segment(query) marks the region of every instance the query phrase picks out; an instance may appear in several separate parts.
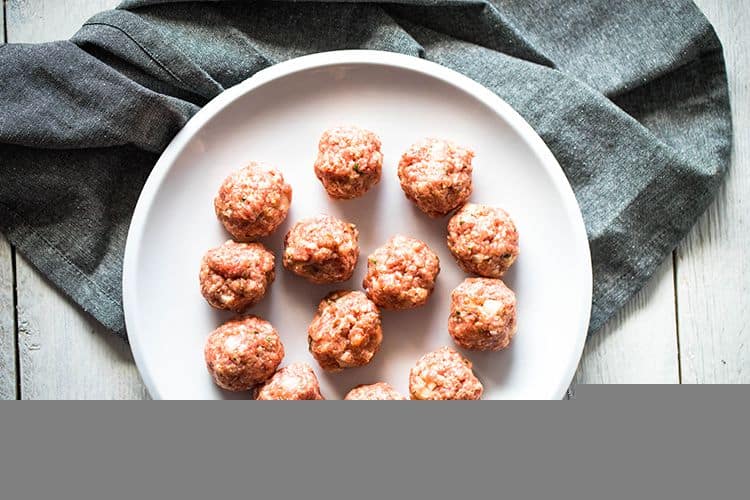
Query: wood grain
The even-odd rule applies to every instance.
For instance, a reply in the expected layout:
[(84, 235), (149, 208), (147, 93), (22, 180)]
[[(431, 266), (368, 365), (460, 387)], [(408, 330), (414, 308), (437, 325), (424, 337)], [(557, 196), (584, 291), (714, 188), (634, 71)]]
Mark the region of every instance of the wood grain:
[(589, 338), (573, 384), (666, 383), (679, 383), (679, 376), (673, 280), (673, 267), (671, 260), (662, 264), (650, 283), (629, 302), (603, 330)]
[(727, 179), (716, 200), (677, 250), (677, 278), (678, 314), (683, 383), (750, 383), (750, 250), (750, 218), (750, 86), (750, 40), (748, 33), (750, 18), (747, 2), (740, 0), (700, 0), (696, 2), (713, 24), (723, 42), (728, 71), (733, 111), (734, 135), (733, 159)]
[(13, 293), (15, 284), (14, 279), (12, 259), (12, 248), (5, 238), (0, 234), (0, 400), (17, 399), (15, 324), (15, 306)]
[(8, 42), (43, 42), (70, 38), (80, 27), (87, 20), (96, 13), (113, 8), (120, 3), (120, 0), (76, 0), (72, 1), (50, 0), (7, 0), (6, 10), (8, 38)]
[(17, 260), (19, 350), (21, 373), (21, 398), (26, 399), (141, 399), (148, 396), (141, 382), (127, 345), (84, 314), (75, 305), (64, 298), (29, 264), (20, 255)]
[[(21, 398), (26, 399), (138, 399), (148, 396), (132, 361), (128, 346), (95, 323), (45, 281), (26, 260), (18, 255), (17, 262), (18, 332), (21, 375)], [(74, 2), (61, 2), (57, 0), (10, 0), (7, 4), (8, 38), (10, 42), (39, 42), (70, 37), (87, 18), (99, 11), (114, 7), (118, 0), (78, 0)]]
[[(15, 324), (13, 291), (15, 284), (12, 260), (12, 249), (4, 236), (0, 235), (0, 400), (17, 399), (16, 388)], [(0, 8), (0, 42), (5, 42), (4, 33), (4, 9)]]

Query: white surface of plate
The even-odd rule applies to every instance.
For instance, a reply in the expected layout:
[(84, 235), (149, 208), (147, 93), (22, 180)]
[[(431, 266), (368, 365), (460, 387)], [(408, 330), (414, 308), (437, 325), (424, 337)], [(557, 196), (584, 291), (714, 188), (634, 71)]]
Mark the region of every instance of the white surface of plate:
[[(270, 67), (215, 98), (186, 125), (164, 152), (145, 185), (132, 220), (124, 262), (124, 306), (128, 334), (140, 372), (153, 398), (249, 398), (249, 394), (223, 392), (213, 384), (204, 366), (203, 347), (208, 333), (232, 316), (209, 307), (199, 292), (198, 271), (203, 252), (230, 238), (214, 216), (213, 199), (221, 182), (230, 172), (258, 159), (278, 166), (293, 189), (293, 200), (287, 222), (265, 242), (277, 256), (276, 282), (261, 303), (247, 311), (272, 321), (287, 348), (283, 365), (300, 359), (314, 365), (325, 398), (338, 399), (355, 385), (385, 380), (407, 395), (409, 370), (421, 355), (442, 345), (453, 345), (447, 329), (451, 290), (467, 276), (457, 268), (445, 244), (447, 218), (432, 220), (412, 206), (400, 189), (395, 168), (401, 153), (415, 140), (427, 136), (444, 137), (475, 149), (473, 201), (506, 208), (516, 222), (520, 236), (520, 256), (504, 280), (518, 296), (518, 332), (509, 350), (496, 353), (466, 352), (485, 387), (484, 399), (529, 398), (561, 398), (570, 382), (582, 353), (589, 317), (592, 287), (590, 256), (582, 218), (571, 189), (554, 157), (527, 123), (502, 100), (477, 83), (444, 67), (408, 56), (372, 51), (339, 51), (307, 56)], [(425, 307), (407, 311), (383, 311), (383, 346), (370, 365), (333, 374), (323, 372), (308, 353), (306, 329), (322, 296), (335, 289), (360, 289), (368, 254), (397, 232), (424, 240), (440, 256), (441, 270), (434, 293)], [(300, 218), (323, 213), (338, 216), (359, 226), (361, 255), (352, 281), (332, 286), (312, 285), (284, 270), (280, 261), (283, 234)], [(354, 201), (331, 201), (312, 171), (319, 137), (325, 128), (350, 123), (375, 131), (382, 139), (384, 158), (382, 181), (365, 196)]]

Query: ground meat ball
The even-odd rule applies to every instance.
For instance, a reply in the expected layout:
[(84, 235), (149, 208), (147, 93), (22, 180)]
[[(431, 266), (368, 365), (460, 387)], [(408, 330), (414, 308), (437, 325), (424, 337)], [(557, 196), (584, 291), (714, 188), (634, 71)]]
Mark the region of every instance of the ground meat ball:
[(423, 242), (406, 236), (396, 235), (383, 246), (375, 250), (368, 258), (368, 270), (363, 282), (363, 286), (369, 298), (382, 308), (391, 309), (406, 309), (424, 305), (431, 294), (440, 269), (438, 256)]
[(229, 391), (246, 391), (271, 377), (284, 357), (284, 348), (277, 332), (270, 323), (256, 316), (248, 316), (229, 321), (212, 332), (208, 338), (204, 350), (205, 360), (209, 372), (218, 386)]
[(458, 345), (466, 349), (488, 351), (497, 351), (507, 348), (517, 329), (516, 312), (516, 296), (500, 279), (478, 278), (467, 278), (451, 293), (451, 309), (448, 325), (448, 331)]
[(351, 199), (361, 196), (380, 181), (382, 166), (381, 142), (378, 137), (372, 132), (351, 126), (333, 128), (324, 132), (320, 140), (318, 148), (319, 152), (314, 167), (316, 175), (321, 182), (330, 197), (338, 199)]
[(479, 400), (483, 392), (482, 385), (473, 372), (471, 362), (449, 347), (442, 347), (437, 350), (426, 354), (420, 358), (410, 372), (409, 388), (412, 399), (417, 400)]
[(406, 400), (407, 398), (402, 395), (393, 388), (390, 384), (384, 382), (380, 382), (369, 385), (361, 385), (354, 388), (345, 396), (344, 400)]
[(327, 284), (345, 281), (351, 278), (359, 255), (358, 238), (358, 230), (354, 224), (350, 224), (331, 216), (321, 216), (303, 220), (295, 224), (285, 236), (284, 243), (283, 265), (287, 269), (317, 284)]
[(503, 209), (474, 204), (466, 204), (449, 220), (447, 242), (450, 250), (459, 265), (464, 271), (486, 277), (497, 278), (502, 277), (516, 259), (519, 253), (518, 234), (515, 225), (508, 214)]
[(336, 372), (346, 368), (362, 366), (368, 364), (380, 348), (382, 336), (380, 313), (377, 307), (364, 293), (357, 291), (338, 291), (330, 294), (320, 302), (316, 315), (308, 329), (308, 340), (310, 352), (324, 370)]
[(261, 163), (252, 163), (246, 167), (234, 172), (224, 180), (214, 201), (216, 215), (235, 240), (242, 241), (252, 241), (272, 234), (286, 218), (291, 201), (292, 189), (284, 180), (283, 176), (277, 169)]
[(412, 201), (424, 212), (432, 217), (444, 216), (467, 201), (472, 191), (472, 167), (473, 151), (444, 140), (434, 139), (424, 139), (414, 144), (402, 155), (398, 168), (398, 174), (401, 186), (408, 199)]
[(324, 399), (320, 392), (319, 382), (310, 365), (302, 362), (297, 362), (278, 370), (266, 383), (256, 389), (255, 399), (260, 400), (322, 400)]
[(211, 306), (220, 309), (241, 312), (258, 302), (265, 294), (275, 278), (275, 259), (273, 253), (260, 243), (238, 243), (230, 240), (218, 247), (208, 251), (203, 258), (199, 275), (201, 293)]

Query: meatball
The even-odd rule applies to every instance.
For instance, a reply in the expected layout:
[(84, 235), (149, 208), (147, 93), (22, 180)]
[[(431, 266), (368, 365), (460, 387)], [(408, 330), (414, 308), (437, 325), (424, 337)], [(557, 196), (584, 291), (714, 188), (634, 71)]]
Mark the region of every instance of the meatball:
[(314, 167), (316, 175), (323, 185), (329, 196), (336, 199), (352, 199), (363, 195), (373, 186), (379, 182), (381, 175), (383, 157), (380, 150), (381, 143), (378, 137), (371, 132), (354, 126), (333, 128), (325, 131), (320, 140), (318, 148), (318, 155)]
[(415, 143), (402, 155), (398, 167), (398, 174), (401, 186), (407, 198), (416, 204), (418, 208), (432, 217), (444, 216), (467, 201), (472, 191), (472, 161), (474, 152), (451, 142), (438, 139), (428, 138)]
[(363, 282), (363, 286), (369, 298), (379, 306), (386, 309), (406, 309), (424, 305), (431, 294), (440, 269), (438, 256), (422, 241), (401, 235), (395, 235), (383, 246), (375, 250), (368, 258), (368, 270)]
[(277, 332), (270, 323), (256, 316), (248, 316), (232, 320), (222, 325), (210, 334), (205, 345), (204, 354), (207, 367), (216, 384), (221, 388), (232, 391), (246, 391), (271, 377), (284, 357), (284, 348)]
[(260, 243), (240, 243), (229, 240), (220, 246), (208, 251), (203, 257), (199, 277), (202, 294), (211, 306), (220, 309), (241, 312), (258, 302), (266, 293), (275, 278), (275, 258), (272, 252)]
[(476, 204), (466, 204), (449, 220), (447, 241), (449, 249), (459, 265), (464, 271), (491, 278), (501, 278), (517, 258), (519, 251), (519, 238), (515, 225), (508, 214), (503, 209)]
[(291, 201), (292, 189), (284, 180), (283, 176), (276, 168), (260, 163), (252, 163), (246, 167), (234, 172), (224, 180), (214, 201), (216, 216), (236, 241), (251, 241), (270, 235), (280, 226), (287, 216)]
[(362, 366), (368, 364), (379, 349), (382, 341), (382, 332), (379, 308), (360, 291), (338, 291), (330, 294), (321, 301), (316, 314), (308, 329), (308, 340), (310, 352), (324, 370), (334, 372), (346, 368)]
[(472, 371), (472, 363), (450, 347), (442, 347), (426, 354), (420, 358), (410, 372), (409, 387), (411, 398), (415, 400), (479, 400), (483, 392), (483, 386)]
[(279, 370), (261, 386), (256, 389), (255, 399), (260, 400), (323, 400), (324, 398), (321, 394), (318, 379), (309, 364), (301, 362), (297, 362), (287, 366)]
[(407, 398), (402, 395), (389, 384), (384, 382), (381, 382), (369, 385), (361, 385), (354, 388), (345, 396), (344, 400), (406, 400)]
[(294, 225), (285, 236), (284, 243), (283, 264), (285, 268), (310, 281), (317, 284), (327, 284), (345, 281), (351, 278), (359, 255), (358, 238), (358, 230), (354, 224), (350, 224), (331, 216), (320, 216), (302, 220)]
[(507, 348), (517, 329), (515, 294), (500, 279), (480, 278), (467, 278), (451, 293), (451, 310), (448, 323), (448, 330), (457, 345), (466, 349), (486, 351), (497, 351)]

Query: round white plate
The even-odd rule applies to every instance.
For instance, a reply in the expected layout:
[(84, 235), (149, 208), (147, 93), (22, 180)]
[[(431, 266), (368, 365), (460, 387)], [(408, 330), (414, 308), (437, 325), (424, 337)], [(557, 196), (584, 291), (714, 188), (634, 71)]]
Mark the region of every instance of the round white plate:
[[(526, 398), (560, 398), (568, 387), (581, 355), (589, 319), (592, 281), (589, 248), (580, 211), (563, 171), (537, 134), (508, 104), (474, 81), (444, 67), (409, 56), (373, 51), (338, 51), (302, 57), (270, 67), (218, 96), (193, 117), (165, 150), (146, 183), (133, 216), (125, 252), (123, 288), (125, 318), (133, 353), (145, 384), (154, 398), (248, 398), (249, 393), (234, 394), (217, 389), (206, 372), (202, 350), (207, 335), (232, 315), (211, 309), (201, 296), (198, 283), (199, 263), (204, 252), (230, 238), (214, 216), (213, 199), (222, 180), (232, 171), (258, 159), (278, 166), (293, 189), (293, 200), (287, 222), (265, 242), (277, 256), (277, 277), (268, 295), (249, 312), (269, 320), (278, 329), (287, 350), (283, 364), (305, 360), (315, 368), (325, 398), (340, 399), (354, 385), (385, 380), (407, 395), (409, 367), (423, 354), (442, 345), (453, 345), (446, 326), (451, 292), (466, 276), (455, 264), (445, 244), (447, 218), (432, 220), (413, 207), (400, 190), (395, 167), (401, 154), (413, 141), (426, 136), (444, 137), (475, 149), (473, 201), (504, 207), (516, 222), (520, 236), (520, 256), (504, 280), (518, 296), (518, 331), (509, 350), (497, 353), (466, 352), (485, 387), (485, 399)], [(321, 298), (333, 289), (360, 289), (368, 254), (397, 232), (424, 240), (440, 256), (441, 270), (434, 293), (426, 306), (408, 311), (383, 311), (383, 346), (370, 365), (333, 374), (322, 372), (308, 352), (306, 329)], [(361, 255), (352, 281), (332, 286), (312, 285), (284, 270), (280, 261), (283, 235), (296, 220), (320, 213), (332, 214), (354, 223), (359, 227)], [(330, 201), (312, 171), (319, 138), (324, 128), (351, 123), (377, 132), (383, 143), (384, 163), (382, 181), (365, 196), (353, 201)]]

